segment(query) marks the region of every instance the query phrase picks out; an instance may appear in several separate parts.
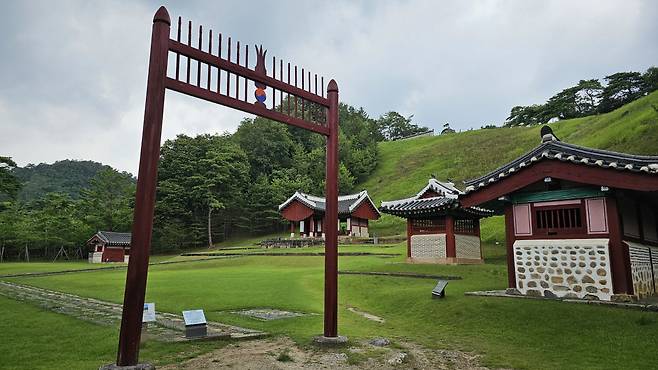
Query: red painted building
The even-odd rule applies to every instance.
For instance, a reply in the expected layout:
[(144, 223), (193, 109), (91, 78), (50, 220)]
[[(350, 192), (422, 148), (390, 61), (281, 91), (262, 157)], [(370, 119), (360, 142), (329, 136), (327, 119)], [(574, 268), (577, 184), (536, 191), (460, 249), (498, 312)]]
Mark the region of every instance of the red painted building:
[[(290, 221), (291, 237), (295, 236), (297, 228), (301, 237), (324, 237), (325, 198), (315, 196), (299, 192), (295, 192), (292, 196), (279, 206), (279, 210), (283, 218)], [(338, 214), (339, 218), (338, 227), (339, 232), (344, 235), (358, 237), (369, 237), (369, 220), (376, 220), (381, 216), (366, 190), (358, 193), (338, 197)]]
[(464, 264), (483, 263), (481, 248), (479, 219), (491, 215), (492, 211), (477, 207), (461, 207), (458, 200), (458, 196), (463, 193), (450, 182), (442, 182), (432, 177), (426, 186), (413, 197), (394, 201), (382, 202), (380, 212), (407, 218), (407, 261), (414, 263)]
[(99, 231), (89, 239), (86, 243), (91, 250), (89, 254), (89, 262), (92, 263), (119, 262), (123, 262), (127, 263), (129, 258), (131, 241), (131, 233), (124, 233), (103, 231)]
[(546, 125), (542, 130), (542, 143), (526, 154), (479, 178), (467, 182), (466, 193), (459, 196), (461, 204), (465, 206), (481, 205), (505, 215), (508, 273), (508, 285), (525, 295), (610, 300), (636, 298), (657, 295), (658, 277), (658, 156), (640, 156), (588, 148), (559, 141)]

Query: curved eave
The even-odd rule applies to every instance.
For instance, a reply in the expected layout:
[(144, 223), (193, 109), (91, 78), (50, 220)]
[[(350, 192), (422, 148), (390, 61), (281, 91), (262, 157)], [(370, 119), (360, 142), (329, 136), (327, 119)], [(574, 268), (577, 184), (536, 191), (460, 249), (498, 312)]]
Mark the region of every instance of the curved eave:
[(467, 186), (464, 191), (465, 195), (486, 187), (518, 172), (544, 161), (553, 161), (617, 171), (654, 175), (658, 175), (658, 156), (641, 156), (588, 148), (556, 141), (549, 141), (542, 144), (520, 157), (500, 167), (484, 176), (464, 182)]

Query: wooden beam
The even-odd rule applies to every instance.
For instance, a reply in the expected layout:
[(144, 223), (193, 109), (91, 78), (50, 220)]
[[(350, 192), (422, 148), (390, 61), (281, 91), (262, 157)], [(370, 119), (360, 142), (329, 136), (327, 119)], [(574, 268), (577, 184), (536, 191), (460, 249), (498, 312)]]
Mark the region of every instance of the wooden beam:
[(411, 238), (413, 234), (412, 223), (411, 219), (409, 218), (407, 218), (407, 257), (410, 258), (411, 258)]
[(454, 225), (455, 224), (454, 219), (452, 215), (446, 215), (445, 221), (446, 233), (446, 258), (456, 258), (456, 245)]
[(321, 105), (327, 108), (330, 108), (330, 100), (278, 80), (268, 76), (260, 74), (253, 70), (192, 47), (170, 39), (169, 42), (169, 50), (180, 54), (201, 62), (218, 68), (251, 80), (259, 82), (278, 90), (295, 95), (301, 98)]
[(257, 115), (287, 124), (328, 136), (330, 129), (326, 126), (316, 124), (297, 118), (247, 102), (224, 95), (180, 81), (167, 77), (166, 80), (166, 86), (168, 89), (192, 96), (211, 102), (230, 107), (249, 113)]
[(505, 207), (505, 220), (506, 242), (506, 252), (508, 279), (508, 288), (516, 288), (515, 265), (515, 259), (514, 250), (513, 246), (515, 241), (514, 225), (513, 210), (513, 205), (508, 203)]
[(609, 225), (609, 241), (610, 269), (612, 276), (613, 292), (616, 294), (633, 294), (633, 289), (631, 272), (629, 251), (627, 246), (623, 242), (623, 230), (617, 204), (617, 200), (609, 196), (606, 200), (606, 209)]

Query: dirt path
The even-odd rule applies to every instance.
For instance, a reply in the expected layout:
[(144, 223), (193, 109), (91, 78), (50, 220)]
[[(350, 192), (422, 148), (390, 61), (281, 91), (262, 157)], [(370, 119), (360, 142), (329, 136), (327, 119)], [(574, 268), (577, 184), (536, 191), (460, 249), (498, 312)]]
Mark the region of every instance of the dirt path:
[(390, 344), (383, 347), (375, 346), (366, 342), (357, 343), (349, 347), (323, 348), (312, 345), (300, 347), (287, 337), (279, 337), (236, 343), (192, 359), (180, 364), (164, 366), (159, 368), (168, 370), (191, 369), (286, 369), (290, 370), (307, 369), (376, 369), (380, 370), (401, 369), (488, 369), (481, 366), (477, 355), (456, 351), (433, 350), (407, 343)]
[[(90, 298), (24, 285), (0, 281), (0, 295), (13, 299), (26, 302), (56, 312), (68, 315), (83, 320), (106, 326), (118, 326), (121, 319), (122, 305)], [(156, 324), (151, 323), (145, 331), (146, 336), (157, 340), (168, 341), (179, 341), (186, 340), (184, 336), (184, 322), (181, 316), (169, 313), (156, 312)], [(209, 335), (239, 339), (254, 337), (261, 337), (266, 334), (259, 331), (213, 322), (208, 322), (208, 329)]]

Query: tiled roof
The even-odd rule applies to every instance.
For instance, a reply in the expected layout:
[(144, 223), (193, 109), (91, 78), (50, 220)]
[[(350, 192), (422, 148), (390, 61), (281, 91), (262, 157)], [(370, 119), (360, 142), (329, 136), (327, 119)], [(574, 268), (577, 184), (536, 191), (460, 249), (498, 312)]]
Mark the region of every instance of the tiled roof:
[(98, 231), (96, 235), (102, 240), (109, 245), (130, 245), (131, 241), (131, 233), (110, 232), (108, 231)]
[[(365, 201), (369, 202), (374, 210), (379, 213), (374, 203), (369, 196), (366, 190), (354, 194), (339, 196), (338, 199), (338, 214), (343, 215), (349, 214), (352, 212), (361, 204)], [(279, 211), (283, 210), (286, 207), (294, 200), (297, 200), (316, 211), (323, 212), (325, 211), (325, 198), (299, 192), (295, 192), (292, 196), (279, 206)]]
[(440, 181), (435, 178), (430, 178), (427, 185), (419, 192), (417, 194), (415, 198), (421, 197), (426, 191), (430, 190), (438, 194), (444, 195), (445, 197), (452, 198), (456, 198), (463, 192), (455, 187), (453, 182), (444, 182)]
[[(465, 208), (461, 207), (457, 198), (462, 192), (451, 183), (444, 183), (432, 178), (426, 187), (413, 197), (399, 200), (382, 202), (380, 208), (380, 212), (401, 216), (405, 216), (429, 214), (441, 214), (451, 210), (456, 212), (469, 214), (479, 216), (490, 216), (493, 212), (484, 208), (474, 207)], [(434, 197), (420, 198), (427, 190), (431, 190), (442, 195)]]
[(543, 137), (540, 145), (524, 155), (481, 177), (466, 182), (465, 194), (480, 189), (498, 181), (503, 178), (541, 161), (550, 160), (572, 163), (584, 166), (593, 166), (620, 171), (627, 171), (658, 175), (658, 156), (646, 156), (621, 153), (584, 147), (559, 141), (554, 135), (548, 134)]

